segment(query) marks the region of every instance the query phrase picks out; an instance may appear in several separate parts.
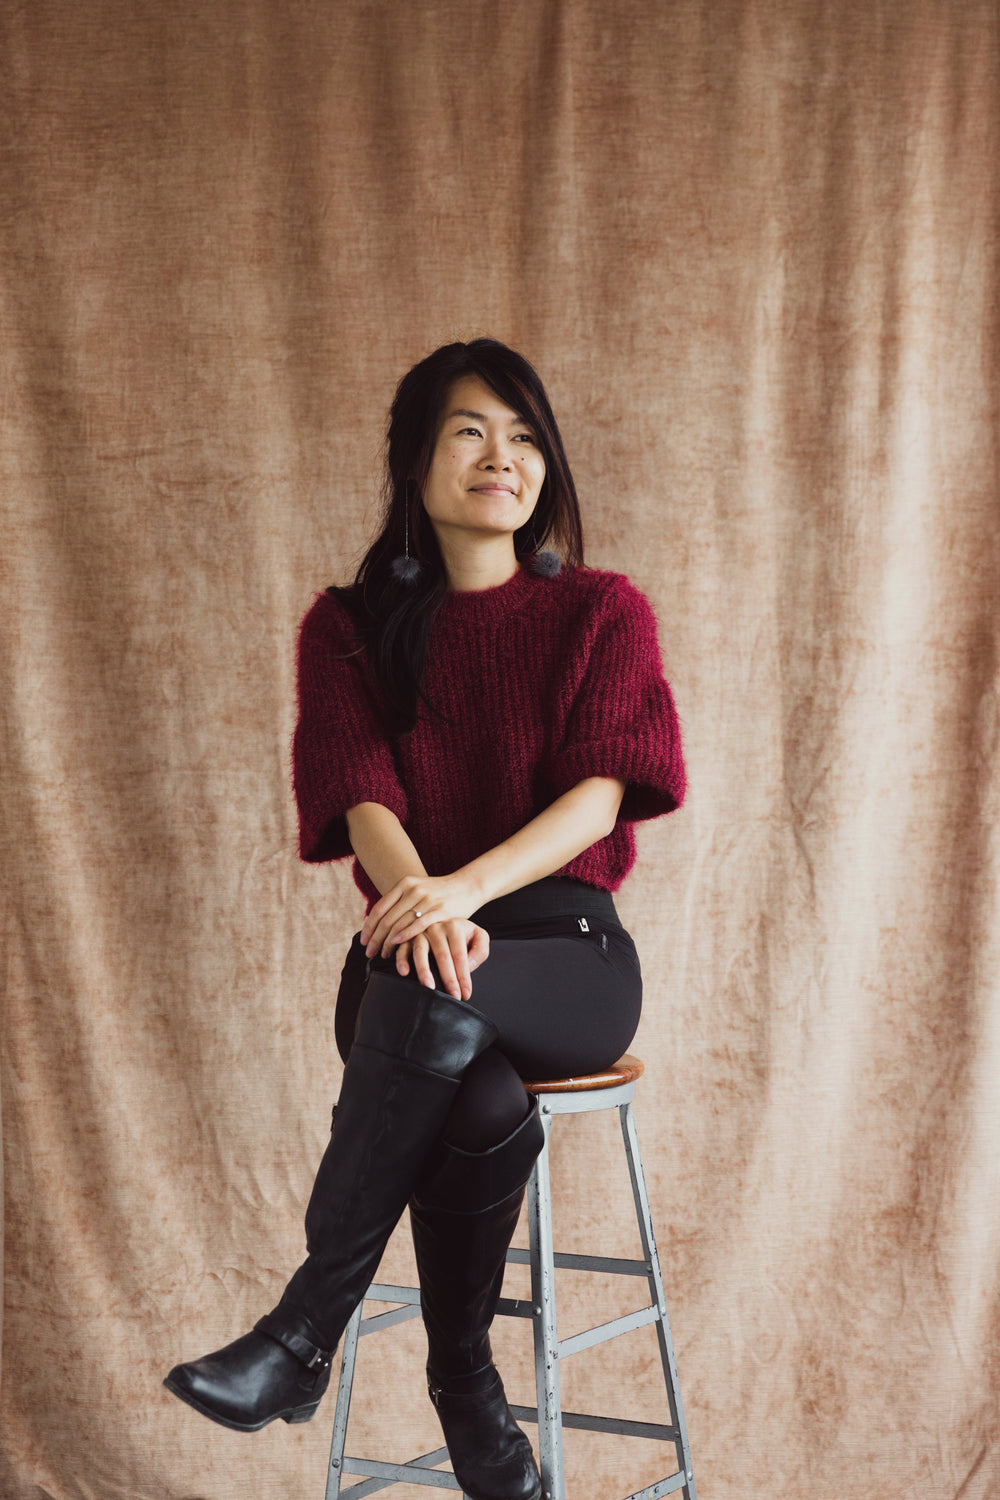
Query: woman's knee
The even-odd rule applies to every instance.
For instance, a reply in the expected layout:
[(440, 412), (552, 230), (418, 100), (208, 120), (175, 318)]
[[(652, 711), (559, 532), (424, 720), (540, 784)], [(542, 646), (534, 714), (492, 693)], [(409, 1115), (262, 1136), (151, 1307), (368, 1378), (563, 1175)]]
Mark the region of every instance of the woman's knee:
[(498, 1145), (510, 1135), (524, 1119), (528, 1108), (528, 1097), (521, 1079), (512, 1064), (494, 1046), (481, 1054), (465, 1073), (457, 1091), (443, 1133), (445, 1141), (466, 1151), (484, 1152)]

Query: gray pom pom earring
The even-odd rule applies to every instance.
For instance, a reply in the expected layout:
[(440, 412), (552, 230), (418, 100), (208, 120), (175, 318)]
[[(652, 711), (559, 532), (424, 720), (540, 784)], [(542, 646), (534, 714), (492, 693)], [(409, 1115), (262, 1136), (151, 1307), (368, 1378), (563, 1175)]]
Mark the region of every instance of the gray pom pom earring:
[(540, 541), (544, 538), (539, 538), (536, 523), (537, 517), (533, 516), (528, 541), (528, 553), (522, 560), (531, 573), (539, 577), (550, 578), (557, 576), (561, 572), (562, 561), (558, 553), (549, 549), (540, 550)]
[(407, 480), (404, 513), (404, 555), (395, 557), (390, 565), (390, 571), (396, 580), (406, 585), (410, 585), (416, 582), (423, 571), (421, 562), (416, 558), (410, 556), (409, 543), (410, 481)]
[(546, 549), (531, 556), (529, 563), (530, 570), (536, 575), (545, 578), (555, 577), (561, 572), (562, 562), (559, 554), (552, 550)]

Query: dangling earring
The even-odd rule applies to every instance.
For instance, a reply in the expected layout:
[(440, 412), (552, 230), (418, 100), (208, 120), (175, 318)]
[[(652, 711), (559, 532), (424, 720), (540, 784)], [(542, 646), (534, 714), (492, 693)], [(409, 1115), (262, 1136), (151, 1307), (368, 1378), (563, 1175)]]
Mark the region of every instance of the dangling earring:
[(529, 541), (529, 551), (525, 560), (528, 567), (536, 576), (548, 578), (557, 576), (561, 572), (562, 561), (558, 553), (549, 549), (539, 550), (539, 540), (535, 523), (536, 519), (533, 515), (531, 522), (531, 529)]
[(396, 580), (407, 585), (415, 583), (423, 570), (419, 560), (410, 556), (409, 545), (410, 482), (409, 478), (406, 483), (404, 513), (404, 555), (395, 557), (390, 566), (390, 571)]
[(532, 572), (537, 576), (545, 578), (555, 577), (561, 572), (562, 561), (558, 553), (549, 549), (531, 555), (529, 566)]

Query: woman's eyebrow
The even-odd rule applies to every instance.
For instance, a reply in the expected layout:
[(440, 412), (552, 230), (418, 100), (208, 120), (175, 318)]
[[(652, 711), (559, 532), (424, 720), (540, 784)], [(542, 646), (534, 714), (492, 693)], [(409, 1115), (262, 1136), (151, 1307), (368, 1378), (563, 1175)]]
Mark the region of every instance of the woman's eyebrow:
[[(486, 423), (487, 417), (481, 413), (466, 409), (456, 409), (449, 413), (446, 419), (449, 421), (457, 417), (462, 417)], [(510, 426), (521, 425), (531, 427), (535, 426), (530, 420), (519, 415), (511, 419)]]

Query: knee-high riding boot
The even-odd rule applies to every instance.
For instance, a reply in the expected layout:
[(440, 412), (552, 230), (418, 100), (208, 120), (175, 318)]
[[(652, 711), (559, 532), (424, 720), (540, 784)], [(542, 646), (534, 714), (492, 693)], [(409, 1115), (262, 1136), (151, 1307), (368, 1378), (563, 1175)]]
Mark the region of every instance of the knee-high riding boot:
[(469, 1153), (441, 1142), (434, 1151), (410, 1201), (410, 1217), (420, 1281), (422, 1313), (428, 1338), (428, 1382), (458, 1482), (471, 1500), (540, 1500), (541, 1483), (528, 1440), (510, 1414), (500, 1376), (493, 1365), (489, 1334), (502, 1287), (506, 1253), (515, 1231), (528, 1177), (545, 1138), (534, 1100), (528, 1116), (506, 1141), (484, 1153)]
[(257, 1323), (253, 1331), (213, 1354), (174, 1368), (163, 1383), (175, 1394), (206, 1416), (235, 1430), (256, 1431), (279, 1416), (290, 1423), (310, 1420), (328, 1384), (332, 1355), (349, 1318), (368, 1285), (426, 1159), (443, 1126), (463, 1072), (497, 1036), (493, 1023), (470, 1005), (391, 973), (373, 972), (360, 1009), (354, 1045), (346, 1065), (332, 1135), (318, 1171), (306, 1216), (307, 1259), (292, 1277), (277, 1307)]

